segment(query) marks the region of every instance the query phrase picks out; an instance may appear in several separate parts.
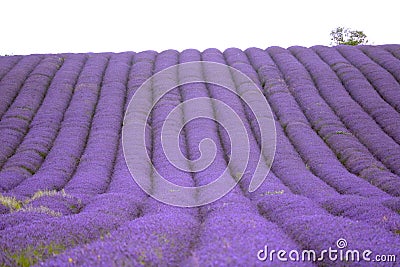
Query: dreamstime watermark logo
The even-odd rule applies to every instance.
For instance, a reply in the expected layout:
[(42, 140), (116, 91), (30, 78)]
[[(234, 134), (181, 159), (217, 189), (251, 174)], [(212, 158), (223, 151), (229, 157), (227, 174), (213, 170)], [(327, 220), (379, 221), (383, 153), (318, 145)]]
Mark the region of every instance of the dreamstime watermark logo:
[(259, 261), (268, 261), (272, 262), (275, 261), (286, 262), (288, 261), (301, 262), (362, 262), (360, 261), (369, 262), (392, 263), (396, 262), (396, 255), (392, 254), (378, 254), (374, 255), (372, 250), (366, 249), (367, 250), (347, 249), (348, 245), (347, 240), (343, 238), (339, 238), (336, 242), (336, 248), (330, 247), (319, 252), (311, 249), (302, 251), (294, 250), (287, 251), (282, 249), (280, 250), (269, 249), (267, 245), (261, 250), (257, 251), (257, 257)]
[[(209, 166), (215, 158), (216, 152), (216, 144), (208, 138), (202, 140), (199, 144), (200, 157), (195, 160), (189, 160), (182, 153), (179, 147), (179, 135), (184, 126), (189, 122), (198, 118), (205, 118), (214, 120), (222, 126), (228, 134), (231, 141), (231, 151), (227, 168), (219, 177), (209, 184), (193, 187), (179, 186), (169, 181), (158, 172), (149, 157), (146, 146), (146, 130), (150, 114), (160, 99), (173, 89), (186, 84), (201, 83), (218, 85), (237, 95), (244, 102), (254, 115), (258, 125), (260, 134), (259, 143), (261, 153), (256, 167), (250, 181), (249, 192), (255, 191), (265, 179), (271, 167), (275, 152), (276, 140), (275, 124), (270, 106), (260, 90), (250, 78), (235, 68), (219, 63), (202, 61), (179, 64), (162, 70), (151, 77), (138, 88), (131, 100), (126, 111), (122, 131), (122, 141), (125, 160), (131, 174), (136, 182), (147, 194), (160, 201), (171, 205), (183, 207), (194, 207), (203, 205), (213, 202), (227, 194), (239, 181), (241, 177), (234, 179), (232, 173), (245, 173), (250, 155), (249, 137), (243, 122), (234, 109), (220, 100), (207, 97), (192, 98), (176, 106), (168, 115), (162, 126), (161, 137), (163, 151), (170, 164), (185, 172), (200, 172)], [(203, 107), (211, 104), (218, 115), (208, 113)], [(180, 111), (194, 108), (190, 115), (186, 114), (183, 120)], [(155, 184), (163, 190), (152, 190)], [(197, 75), (199, 71), (205, 75)], [(176, 79), (179, 73), (180, 78)]]

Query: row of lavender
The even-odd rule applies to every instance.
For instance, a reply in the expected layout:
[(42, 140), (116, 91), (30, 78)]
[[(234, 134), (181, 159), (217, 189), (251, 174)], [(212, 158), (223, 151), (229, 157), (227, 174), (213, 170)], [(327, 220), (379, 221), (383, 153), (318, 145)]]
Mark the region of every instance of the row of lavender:
[[(315, 47), (311, 49), (293, 47), (288, 50), (279, 48), (218, 51), (212, 48), (201, 53), (196, 50), (134, 53), (15, 57), (1, 58), (0, 82), (2, 98), (0, 129), (5, 146), (1, 151), (3, 160), (0, 175), (3, 203), (18, 203), (2, 209), (0, 263), (6, 265), (42, 262), (48, 266), (72, 263), (86, 265), (120, 265), (125, 264), (248, 265), (257, 264), (256, 252), (265, 245), (278, 249), (312, 248), (319, 251), (333, 245), (338, 238), (346, 238), (353, 248), (370, 249), (377, 253), (400, 253), (398, 235), (400, 222), (399, 185), (399, 101), (396, 92), (399, 88), (399, 46), (384, 47), (338, 48)], [(166, 206), (146, 196), (133, 181), (125, 164), (120, 141), (123, 112), (134, 92), (152, 74), (175, 64), (200, 60), (227, 64), (245, 73), (259, 86), (273, 109), (277, 122), (277, 151), (272, 170), (261, 188), (251, 194), (246, 191), (259, 154), (268, 163), (260, 150), (259, 134), (253, 115), (238, 97), (215, 85), (189, 84), (176, 89), (160, 101), (152, 114), (147, 135), (149, 153), (157, 169), (172, 181), (186, 186), (203, 185), (215, 179), (228, 165), (231, 141), (219, 124), (209, 120), (201, 120), (188, 124), (182, 133), (181, 145), (187, 158), (195, 159), (200, 155), (197, 146), (203, 138), (212, 138), (217, 146), (217, 158), (206, 171), (192, 174), (180, 172), (169, 164), (163, 154), (160, 137), (162, 124), (167, 114), (178, 104), (189, 99), (204, 96), (222, 100), (234, 109), (246, 126), (252, 153), (248, 170), (243, 176), (240, 185), (219, 201), (200, 208), (185, 209)], [(216, 74), (200, 69), (189, 74), (201, 78)], [(211, 101), (206, 111), (217, 120), (221, 119)], [(231, 80), (232, 86), (240, 94), (246, 93), (246, 87)], [(181, 115), (189, 116), (195, 109), (185, 109)], [(151, 166), (143, 166), (151, 179)], [(148, 92), (148, 103), (157, 92)], [(152, 184), (152, 190), (163, 190), (156, 184)], [(177, 73), (177, 80), (184, 79), (183, 74)], [(231, 172), (232, 180), (238, 174)]]

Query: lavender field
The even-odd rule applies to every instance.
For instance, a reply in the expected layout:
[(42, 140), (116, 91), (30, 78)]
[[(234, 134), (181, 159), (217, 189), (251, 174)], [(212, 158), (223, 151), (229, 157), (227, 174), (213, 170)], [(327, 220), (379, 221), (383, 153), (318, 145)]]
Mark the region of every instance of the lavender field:
[[(400, 45), (381, 46), (293, 47), (286, 49), (280, 47), (218, 50), (152, 51), (115, 53), (57, 54), (0, 57), (0, 266), (365, 266), (400, 266)], [(227, 168), (235, 168), (235, 162), (228, 166), (234, 142), (218, 121), (221, 115), (211, 102), (200, 109), (217, 120), (197, 119), (189, 122), (180, 133), (179, 144), (183, 155), (192, 160), (200, 157), (199, 144), (205, 137), (214, 140), (216, 155), (211, 165), (199, 172), (183, 172), (172, 165), (165, 157), (160, 137), (164, 121), (173, 108), (190, 99), (206, 97), (223, 101), (235, 111), (249, 134), (248, 143), (251, 151), (246, 171), (242, 173), (229, 172), (230, 177), (240, 183), (219, 200), (203, 206), (188, 208), (172, 206), (158, 201), (145, 193), (133, 179), (125, 160), (122, 143), (124, 114), (132, 97), (144, 82), (154, 74), (174, 65), (194, 61), (209, 61), (225, 64), (242, 72), (255, 83), (271, 107), (275, 121), (276, 135), (276, 150), (270, 172), (259, 188), (253, 192), (247, 190), (259, 158), (266, 167), (270, 159), (264, 156), (260, 148), (263, 141), (254, 115), (238, 96), (215, 84), (197, 83), (186, 84), (172, 90), (157, 103), (147, 123), (146, 148), (155, 168), (170, 181), (178, 185), (194, 187), (212, 182)], [(289, 251), (315, 250), (317, 256), (330, 248), (344, 250), (371, 251), (370, 262), (323, 258), (315, 260), (290, 260)], [(152, 180), (153, 172), (143, 165), (151, 192), (163, 191), (161, 186)], [(275, 252), (273, 260), (263, 252), (266, 246), (271, 250), (286, 250), (286, 261), (280, 260)], [(206, 78), (215, 74), (206, 70), (194, 69), (189, 75)], [(244, 87), (226, 73), (224, 77), (231, 80), (232, 87), (240, 94)], [(195, 113), (197, 106), (180, 110), (182, 117)], [(149, 90), (147, 102), (156, 94)], [(346, 241), (340, 248), (338, 240)]]

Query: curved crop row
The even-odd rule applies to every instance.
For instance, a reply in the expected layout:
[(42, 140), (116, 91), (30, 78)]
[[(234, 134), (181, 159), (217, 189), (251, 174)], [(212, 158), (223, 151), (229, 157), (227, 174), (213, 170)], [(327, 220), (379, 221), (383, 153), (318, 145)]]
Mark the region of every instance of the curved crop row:
[[(400, 174), (399, 167), (400, 149), (397, 143), (381, 129), (377, 123), (364, 111), (360, 105), (351, 98), (342, 83), (335, 78), (334, 84), (336, 89), (335, 91), (329, 90), (321, 90), (321, 94), (325, 100), (338, 115), (345, 124), (372, 153), (389, 169), (398, 175)], [(338, 53), (334, 50), (324, 47), (314, 47), (313, 50), (332, 68), (332, 72), (326, 74), (334, 77), (332, 73), (340, 71), (346, 74), (348, 63), (347, 62), (343, 63), (343, 59), (338, 58)], [(351, 109), (351, 114), (347, 111)]]
[(28, 78), (37, 65), (40, 63), (44, 56), (36, 55), (30, 55), (32, 56), (23, 57), (14, 68), (11, 69), (3, 78), (0, 82), (1, 89), (0, 94), (2, 100), (0, 103), (0, 118), (2, 118), (4, 114), (8, 109), (14, 101), (25, 82)]
[[(212, 232), (216, 232), (221, 226), (227, 229), (227, 235), (223, 235), (223, 239), (218, 238), (216, 234), (201, 235), (199, 238), (204, 247), (198, 253), (196, 250), (196, 257), (191, 258), (192, 262), (195, 260), (206, 260), (201, 255), (211, 255), (212, 262), (216, 262), (222, 265), (243, 265), (251, 263), (256, 264), (254, 256), (254, 250), (247, 250), (245, 244), (251, 244), (250, 247), (256, 248), (258, 245), (261, 250), (263, 245), (267, 245), (271, 248), (287, 249), (290, 248), (299, 250), (301, 247), (291, 239), (287, 232), (278, 225), (269, 220), (265, 220), (259, 213), (255, 204), (264, 201), (268, 201), (271, 195), (278, 194), (291, 195), (291, 191), (277, 179), (272, 171), (266, 179), (262, 186), (250, 196), (250, 199), (256, 200), (256, 203), (250, 202), (244, 197), (242, 192), (238, 190), (234, 190), (221, 199), (220, 201), (212, 204), (210, 208), (212, 212), (205, 221), (208, 231)], [(216, 86), (209, 85), (210, 94), (213, 98), (222, 100), (234, 108), (236, 112), (244, 124), (249, 135), (250, 149), (254, 157), (250, 157), (247, 172), (242, 176), (243, 182), (243, 191), (247, 191), (248, 180), (253, 172), (256, 161), (260, 155), (259, 145), (254, 136), (254, 131), (251, 127), (251, 117), (249, 118), (246, 113), (246, 107), (241, 103), (240, 99), (232, 94), (228, 94)], [(238, 51), (232, 50), (228, 50), (223, 54), (218, 51), (212, 50), (206, 50), (203, 54), (203, 60), (209, 60), (234, 66), (230, 60), (235, 61), (238, 56), (243, 64), (246, 59), (240, 58)], [(247, 87), (236, 84), (233, 78), (231, 88), (235, 89), (237, 94), (243, 94)], [(245, 224), (241, 226), (241, 230), (245, 235), (232, 234), (238, 231), (238, 216)], [(221, 141), (226, 145), (229, 141), (223, 134)], [(233, 255), (226, 251), (237, 250)], [(221, 255), (232, 255), (228, 259)], [(239, 251), (243, 251), (240, 257), (237, 256)], [(217, 75), (215, 74), (206, 72), (206, 75)], [(213, 255), (211, 251), (219, 251)], [(245, 217), (252, 218), (251, 220), (244, 219)], [(229, 76), (229, 72), (222, 77)], [(243, 217), (237, 215), (241, 213)], [(215, 240), (220, 240), (216, 244)], [(279, 240), (285, 240), (283, 243)], [(307, 266), (307, 263), (301, 263)], [(207, 246), (204, 242), (208, 242)], [(253, 75), (253, 82), (255, 78)]]
[[(276, 122), (277, 140), (276, 151), (274, 161), (272, 165), (272, 169), (275, 174), (277, 174), (284, 184), (290, 188), (293, 193), (299, 194), (303, 194), (309, 197), (317, 199), (329, 195), (335, 194), (334, 189), (314, 175), (310, 171), (285, 134), (280, 124)], [(270, 62), (266, 61), (265, 52), (257, 49), (248, 49), (247, 52), (248, 56), (242, 52), (242, 62), (247, 62), (247, 64), (252, 64), (260, 77), (255, 79), (261, 84), (269, 84), (271, 85), (270, 89), (272, 90), (272, 84), (277, 85), (280, 83), (280, 77), (274, 76), (272, 72), (269, 72), (276, 66)], [(276, 117), (280, 117), (280, 111), (269, 98), (268, 92), (264, 90), (263, 94), (266, 94), (267, 98)], [(279, 94), (282, 90), (278, 87), (274, 88), (277, 90), (275, 94)], [(244, 71), (240, 66), (238, 69), (244, 72)], [(318, 191), (312, 190), (318, 187)], [(265, 183), (269, 183), (267, 179)]]
[[(293, 87), (293, 84), (286, 85), (285, 78), (292, 83), (291, 77), (298, 77), (292, 73), (298, 71), (291, 63), (292, 68), (279, 70), (285, 73), (281, 76), (277, 68), (273, 68), (268, 72), (264, 72), (266, 75), (266, 83), (268, 83), (268, 77), (274, 77), (278, 82), (267, 87), (266, 95), (277, 114), (279, 121), (292, 143), (311, 171), (317, 176), (341, 193), (368, 195), (372, 194), (377, 196), (381, 195), (379, 191), (351, 174), (343, 167), (334, 154), (318, 135), (313, 130), (307, 118), (302, 111), (289, 89), (290, 88), (296, 89), (301, 87)], [(274, 64), (272, 57), (276, 62), (279, 67), (285, 66), (285, 62), (291, 58), (286, 52), (276, 49), (267, 51), (272, 55), (268, 64)], [(358, 186), (351, 186), (356, 182)], [(323, 153), (324, 157), (320, 157)]]
[[(125, 104), (126, 84), (130, 65), (131, 57), (128, 53), (119, 55), (111, 56), (103, 79), (98, 102), (93, 119), (90, 132), (85, 150), (80, 159), (79, 164), (72, 178), (65, 187), (67, 192), (73, 192), (79, 194), (98, 194), (104, 192), (107, 188), (114, 163), (120, 135), (120, 132), (114, 130), (120, 128), (123, 118), (123, 108)], [(118, 71), (118, 75), (114, 74)]]
[[(398, 94), (400, 87), (398, 83), (388, 74), (359, 50), (346, 47), (337, 47), (338, 52), (354, 66), (350, 71), (341, 73), (337, 70), (340, 78), (345, 83), (346, 87), (353, 98), (369, 113), (388, 135), (390, 135), (399, 145), (399, 140), (400, 136), (398, 127), (393, 127), (392, 120), (399, 120), (400, 102), (400, 98)], [(384, 83), (379, 82), (384, 80)]]
[(13, 155), (17, 147), (22, 141), (29, 129), (29, 125), (35, 115), (36, 111), (40, 106), (45, 96), (49, 86), (55, 74), (63, 63), (63, 59), (57, 56), (50, 56), (44, 58), (29, 75), (21, 88), (20, 92), (11, 105), (3, 115), (0, 122), (0, 141), (3, 145), (3, 148), (0, 153), (0, 168), (6, 162), (9, 157)]
[[(72, 55), (65, 58), (63, 65), (58, 73), (54, 77), (48, 90), (43, 102), (29, 126), (29, 130), (25, 137), (14, 153), (3, 166), (0, 175), (3, 190), (9, 190), (20, 183), (25, 179), (33, 175), (38, 170), (45, 159), (51, 148), (60, 128), (63, 117), (72, 96), (74, 87), (86, 59), (85, 55), (80, 55), (74, 56)], [(21, 162), (24, 162), (25, 169), (21, 167)]]
[[(389, 72), (393, 77), (389, 79), (388, 84), (392, 84), (392, 78), (395, 78), (397, 82), (400, 82), (400, 70), (397, 68), (398, 60), (389, 52), (380, 47), (377, 47), (365, 46), (360, 48), (361, 51), (365, 54), (371, 59), (382, 67), (383, 70)], [(379, 82), (384, 84), (385, 83), (382, 79)]]
[(75, 87), (71, 102), (64, 115), (61, 127), (53, 146), (47, 156), (40, 169), (33, 175), (12, 190), (13, 193), (24, 195), (30, 195), (41, 189), (61, 189), (66, 184), (73, 174), (83, 152), (83, 148), (85, 147), (96, 105), (98, 100), (102, 77), (107, 65), (108, 58), (100, 55), (88, 59)]
[[(329, 191), (323, 190), (326, 185), (321, 187), (316, 185), (321, 181), (316, 177), (308, 183), (306, 177), (312, 178), (312, 175), (309, 171), (304, 173), (305, 177), (299, 171), (306, 168), (301, 160), (295, 161), (296, 152), (287, 140), (283, 131), (279, 124), (277, 124), (277, 150), (272, 168), (278, 173), (284, 171), (280, 177), (282, 180), (285, 176), (285, 172), (292, 176), (285, 179), (289, 185), (299, 181), (295, 190), (303, 195), (316, 200), (320, 203), (324, 204), (327, 199), (342, 199), (339, 194)], [(386, 227), (391, 230), (398, 229), (399, 217), (396, 213), (386, 209), (378, 201), (374, 206), (367, 214), (373, 218), (366, 219), (366, 210), (363, 216), (356, 216), (357, 209), (353, 207), (349, 207), (350, 213), (347, 217), (356, 220), (363, 220)], [(252, 63), (259, 72), (261, 78), (266, 85), (272, 85), (267, 89), (273, 90), (272, 84), (277, 84), (281, 83), (277, 74), (272, 72), (267, 72), (268, 69), (272, 70), (276, 68), (270, 59), (266, 62), (267, 57), (266, 53), (258, 49), (248, 49), (247, 52)], [(349, 199), (354, 199), (361, 203), (368, 203), (367, 199), (362, 198), (355, 196), (345, 196)], [(340, 202), (331, 201), (331, 206), (336, 208), (340, 206)], [(329, 210), (328, 211), (335, 215), (343, 215), (340, 213), (334, 213)], [(302, 180), (298, 180), (293, 177), (304, 177)], [(281, 195), (276, 193), (270, 193), (270, 195)], [(381, 216), (376, 216), (376, 213), (381, 213)], [(291, 212), (285, 212), (286, 215)], [(308, 106), (312, 106), (310, 103)], [(388, 218), (385, 220), (382, 218)]]
[(23, 59), (23, 56), (7, 56), (5, 57), (0, 57), (0, 82), (3, 78), (3, 77), (17, 65), (19, 61)]
[[(301, 63), (312, 62), (313, 64), (305, 64), (308, 72), (318, 88), (314, 88), (314, 82), (307, 80), (303, 81), (304, 85), (301, 90), (294, 91), (295, 96), (302, 107), (308, 111), (305, 113), (313, 127), (334, 152), (342, 164), (352, 173), (364, 178), (372, 184), (393, 195), (398, 196), (400, 192), (396, 191), (399, 186), (395, 186), (399, 181), (398, 177), (392, 173), (379, 161), (370, 153), (366, 147), (362, 145), (356, 137), (357, 133), (352, 133), (330, 108), (319, 93), (325, 90), (331, 90), (331, 86), (333, 79), (327, 75), (319, 75), (322, 73), (328, 73), (331, 71), (327, 65), (322, 62), (313, 52), (304, 48), (294, 47), (289, 49)], [(306, 75), (306, 71), (301, 71)], [(318, 105), (314, 105), (317, 101)]]

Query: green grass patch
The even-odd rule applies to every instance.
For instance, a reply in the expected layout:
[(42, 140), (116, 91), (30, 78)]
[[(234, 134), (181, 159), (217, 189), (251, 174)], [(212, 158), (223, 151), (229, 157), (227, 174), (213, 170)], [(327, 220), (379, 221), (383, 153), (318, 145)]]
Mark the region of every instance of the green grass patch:
[(284, 194), (284, 190), (283, 189), (281, 190), (267, 191), (261, 194), (262, 196), (273, 195), (280, 195)]
[[(23, 201), (22, 200), (18, 200), (14, 197), (4, 196), (0, 193), (0, 204), (8, 208), (9, 208), (10, 212), (31, 212), (44, 213), (54, 217), (63, 216), (60, 212), (55, 211), (45, 206), (33, 207), (30, 203), (35, 200), (39, 199), (43, 197), (48, 197), (61, 196), (65, 198), (74, 198), (70, 195), (66, 194), (64, 190), (59, 191), (55, 190), (39, 190), (31, 197)], [(78, 200), (78, 206), (73, 204), (71, 208), (77, 211), (79, 211), (80, 200)]]
[(334, 133), (341, 135), (353, 135), (349, 132), (341, 131), (337, 131)]
[(14, 261), (17, 266), (28, 267), (33, 265), (44, 260), (49, 257), (57, 255), (66, 250), (66, 246), (62, 244), (51, 243), (48, 245), (43, 245), (43, 244), (36, 246), (29, 246), (14, 253), (8, 253), (10, 258), (14, 260)]
[(12, 197), (4, 196), (0, 194), (0, 204), (10, 209), (10, 211), (16, 211), (22, 208), (23, 204), (24, 203), (18, 200), (14, 197)]
[(64, 190), (63, 188), (61, 191), (53, 190), (40, 190), (35, 193), (27, 202), (28, 203), (40, 198), (45, 197), (61, 196), (65, 198), (72, 198), (72, 196), (68, 195)]
[(27, 205), (18, 210), (18, 212), (29, 212), (42, 213), (47, 214), (54, 217), (58, 217), (62, 216), (62, 213), (55, 211), (45, 206), (34, 207), (30, 205)]

